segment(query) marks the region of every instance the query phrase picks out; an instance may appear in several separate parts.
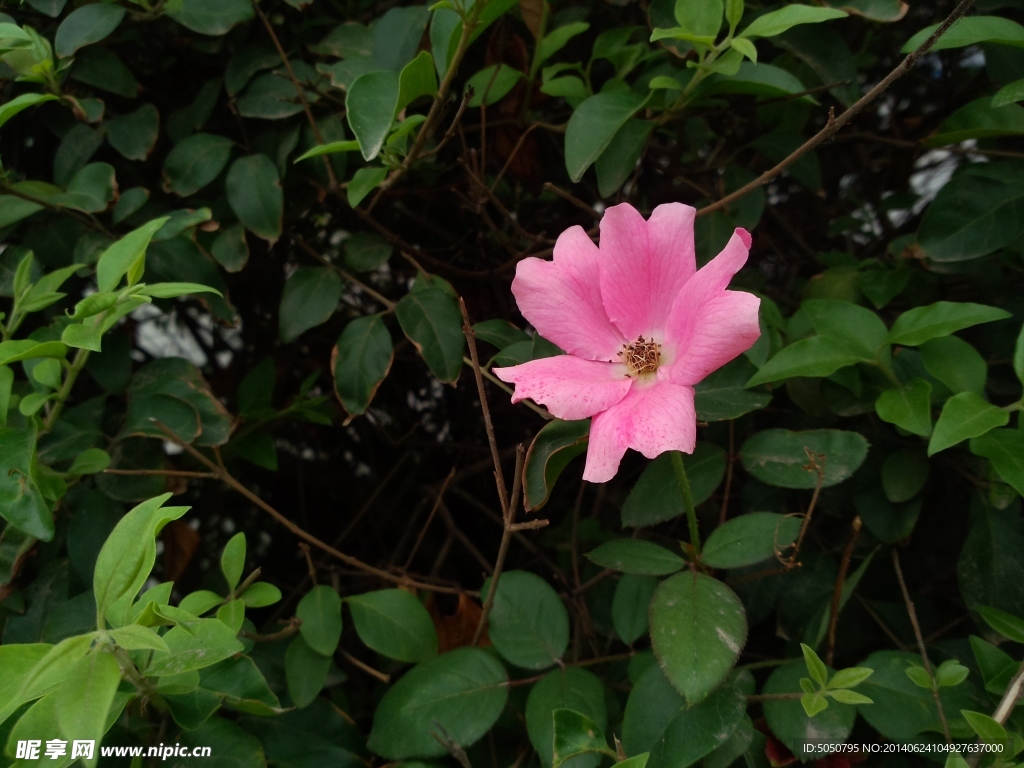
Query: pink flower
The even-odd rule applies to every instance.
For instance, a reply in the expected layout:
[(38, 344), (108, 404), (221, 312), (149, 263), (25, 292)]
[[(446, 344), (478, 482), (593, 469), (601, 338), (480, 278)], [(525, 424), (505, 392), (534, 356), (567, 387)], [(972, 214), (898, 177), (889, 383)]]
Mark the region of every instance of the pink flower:
[(651, 459), (669, 449), (692, 453), (697, 436), (693, 385), (749, 348), (759, 336), (758, 315), (759, 299), (749, 293), (724, 290), (733, 276), (745, 263), (752, 238), (746, 230), (737, 228), (724, 250), (704, 267), (696, 271), (694, 244), (695, 208), (675, 203), (658, 206), (647, 221), (628, 203), (608, 208), (600, 223), (600, 246), (594, 245), (579, 225), (559, 235), (551, 262), (532, 257), (519, 263), (512, 289), (521, 312), (537, 331), (569, 354), (493, 370), (500, 379), (516, 385), (513, 403), (529, 397), (563, 420), (592, 419), (584, 480), (601, 483), (613, 478), (628, 447)]

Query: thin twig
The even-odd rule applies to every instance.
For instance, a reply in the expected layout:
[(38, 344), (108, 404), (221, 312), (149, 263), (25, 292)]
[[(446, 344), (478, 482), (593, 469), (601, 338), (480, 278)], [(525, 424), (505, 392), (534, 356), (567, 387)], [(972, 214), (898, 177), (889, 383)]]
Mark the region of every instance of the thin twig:
[(766, 184), (818, 145), (835, 134), (855, 117), (869, 104), (890, 87), (892, 83), (911, 69), (919, 58), (929, 51), (943, 34), (970, 9), (975, 0), (962, 0), (952, 12), (918, 48), (909, 54), (880, 82), (840, 115), (835, 118), (831, 110), (825, 126), (817, 133), (783, 160), (754, 180), (715, 202), (697, 211), (697, 216), (702, 216), (725, 207), (754, 190)]
[(323, 265), (337, 272), (342, 278), (358, 287), (389, 310), (394, 310), (396, 303), (384, 296), (368, 285), (333, 263), (309, 245), (299, 235), (292, 238), (296, 244), (309, 255)]
[(434, 503), (428, 516), (407, 558), (402, 570), (404, 571), (408, 569), (433, 519), (442, 503), (444, 494), (449, 484), (455, 475), (456, 469), (454, 466), (443, 482), (436, 496)]
[(589, 205), (565, 190), (550, 182), (545, 182), (543, 186), (544, 189), (554, 192), (561, 197), (599, 221), (603, 215)]
[[(304, 89), (297, 78), (286, 53), (273, 27), (261, 8), (257, 0), (253, 0), (251, 4), (269, 35), (276, 49), (289, 77), (295, 88), (297, 95), (313, 134), (314, 138), (318, 145), (324, 145), (324, 141), (312, 112)], [(331, 190), (336, 189), (338, 184), (329, 156), (324, 155), (323, 159)]]
[(722, 501), (719, 518), (719, 525), (725, 524), (729, 503), (735, 461), (736, 461), (734, 441), (735, 425), (735, 421), (729, 420), (729, 448), (727, 456), (725, 482)]
[(472, 90), (467, 90), (462, 99), (448, 130), (438, 145), (431, 150), (422, 154), (421, 159), (437, 154), (456, 134), (456, 128), (472, 95)]
[(809, 459), (809, 463), (804, 466), (805, 470), (816, 472), (816, 484), (796, 542), (792, 553), (788, 559), (781, 562), (788, 567), (792, 567), (795, 563), (807, 531), (823, 485), (826, 455), (814, 453), (808, 447), (803, 447)]
[(108, 469), (103, 470), (103, 474), (131, 476), (159, 476), (174, 477), (196, 479), (218, 479), (218, 475), (210, 472), (204, 472), (160, 469)]
[(390, 682), (390, 675), (379, 671), (366, 664), (354, 656), (343, 650), (339, 651), (347, 661), (361, 670), (386, 684)]
[(207, 467), (224, 483), (242, 495), (273, 518), (300, 539), (331, 555), (345, 564), (389, 582), (434, 592), (459, 595), (473, 593), (463, 589), (430, 584), (407, 577), (396, 575), (370, 565), (327, 544), (301, 528), (242, 484), (222, 466), (212, 461), (191, 445), (183, 441), (163, 423), (154, 420), (155, 424), (169, 440), (182, 448), (203, 465)]
[(837, 623), (842, 601), (842, 594), (854, 547), (858, 538), (862, 525), (860, 516), (855, 516), (852, 523), (850, 535), (842, 556), (838, 575), (834, 587), (830, 611), (830, 618), (828, 630), (828, 643), (826, 657), (826, 665), (832, 665), (834, 656)]
[(891, 555), (898, 582), (909, 616), (926, 673), (931, 683), (931, 692), (937, 708), (937, 712), (942, 726), (944, 736), (947, 743), (951, 741), (951, 736), (948, 723), (945, 716), (939, 693), (939, 687), (935, 679), (920, 626), (916, 614), (915, 608), (908, 591), (901, 568), (897, 551), (893, 548)]

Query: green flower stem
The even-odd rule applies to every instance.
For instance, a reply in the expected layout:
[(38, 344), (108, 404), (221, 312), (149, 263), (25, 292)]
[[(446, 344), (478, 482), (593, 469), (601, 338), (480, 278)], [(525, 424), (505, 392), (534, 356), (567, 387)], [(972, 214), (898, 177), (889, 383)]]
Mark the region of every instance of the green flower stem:
[(84, 367), (90, 354), (90, 350), (79, 348), (66, 375), (63, 385), (57, 394), (52, 408), (46, 418), (44, 426), (44, 430), (48, 432), (52, 430), (68, 396), (79, 374)]
[(691, 544), (696, 553), (700, 554), (701, 546), (698, 524), (688, 479), (684, 466), (681, 451), (672, 451), (671, 456), (674, 469), (683, 497), (684, 505), (688, 520)]

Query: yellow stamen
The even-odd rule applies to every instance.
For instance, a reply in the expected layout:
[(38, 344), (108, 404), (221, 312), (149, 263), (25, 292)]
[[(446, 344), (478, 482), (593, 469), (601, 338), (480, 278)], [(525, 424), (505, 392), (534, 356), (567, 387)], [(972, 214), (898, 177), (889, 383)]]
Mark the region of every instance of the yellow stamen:
[(630, 344), (625, 344), (618, 355), (630, 370), (629, 376), (655, 372), (660, 364), (661, 345), (640, 335), (637, 340)]

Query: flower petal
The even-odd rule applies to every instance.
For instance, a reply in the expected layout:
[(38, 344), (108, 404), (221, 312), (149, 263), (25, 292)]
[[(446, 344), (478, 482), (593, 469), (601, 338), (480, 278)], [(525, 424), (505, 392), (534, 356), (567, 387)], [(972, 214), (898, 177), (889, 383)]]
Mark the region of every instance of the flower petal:
[(551, 413), (560, 419), (575, 420), (587, 418), (616, 404), (629, 392), (632, 382), (626, 375), (626, 368), (624, 364), (585, 360), (568, 354), (531, 361), (517, 366), (492, 369), (501, 380), (517, 385), (512, 403), (528, 398), (546, 406)]
[(520, 262), (511, 289), (523, 315), (541, 335), (569, 353), (591, 360), (613, 361), (625, 340), (608, 319), (602, 303), (599, 276), (599, 251), (581, 227), (575, 226), (563, 232), (556, 241), (552, 262), (530, 257)]
[(678, 450), (692, 454), (696, 439), (696, 419), (693, 388), (659, 380), (648, 387), (634, 386), (621, 402), (594, 416), (591, 426), (586, 466), (583, 478), (591, 482), (604, 482), (612, 478), (627, 447), (635, 449), (648, 458), (653, 458), (668, 450)]
[(674, 303), (666, 331), (667, 361), (662, 370), (668, 380), (676, 384), (692, 385), (748, 349), (760, 335), (758, 320), (759, 299), (749, 293), (724, 290), (733, 276), (745, 264), (751, 236), (744, 229), (737, 229), (722, 253), (706, 265), (686, 284)]
[(695, 271), (694, 241), (693, 228), (695, 208), (678, 203), (657, 206), (647, 222), (631, 205), (621, 204), (607, 209), (600, 223), (601, 279), (601, 295), (609, 318), (630, 342), (640, 336), (659, 336), (664, 329), (675, 297)]

